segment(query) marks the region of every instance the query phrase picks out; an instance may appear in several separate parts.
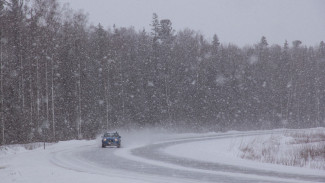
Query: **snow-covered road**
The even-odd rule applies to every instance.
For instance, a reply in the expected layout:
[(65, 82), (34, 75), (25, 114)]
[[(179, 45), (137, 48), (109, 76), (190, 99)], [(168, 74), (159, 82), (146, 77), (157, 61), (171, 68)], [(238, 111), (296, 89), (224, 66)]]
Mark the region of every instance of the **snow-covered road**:
[(0, 155), (0, 174), (1, 182), (23, 182), (27, 183), (44, 182), (57, 182), (62, 183), (69, 182), (105, 182), (126, 183), (124, 182), (141, 183), (169, 183), (173, 182), (182, 183), (207, 182), (227, 182), (231, 183), (236, 182), (275, 182), (325, 182), (325, 172), (300, 168), (295, 168), (251, 162), (234, 158), (234, 156), (227, 156), (224, 149), (229, 146), (230, 141), (246, 136), (254, 136), (269, 133), (282, 133), (281, 129), (271, 131), (243, 132), (237, 132), (202, 134), (170, 135), (166, 134), (162, 135), (158, 135), (153, 133), (142, 133), (122, 134), (123, 140), (123, 144), (122, 148), (101, 148), (100, 139), (89, 141), (76, 141), (60, 142), (47, 148), (46, 150), (40, 149), (29, 151), (21, 151)]

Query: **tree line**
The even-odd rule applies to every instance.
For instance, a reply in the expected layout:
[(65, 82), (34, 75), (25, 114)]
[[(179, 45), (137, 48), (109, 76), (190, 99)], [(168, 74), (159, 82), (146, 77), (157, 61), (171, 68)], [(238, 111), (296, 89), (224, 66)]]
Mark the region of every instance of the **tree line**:
[(171, 19), (159, 19), (158, 14), (153, 14), (150, 31), (137, 31), (132, 28), (114, 26), (105, 30), (101, 24), (89, 27), (85, 13), (71, 11), (68, 6), (61, 6), (57, 0), (1, 0), (0, 6), (0, 104), (1, 144), (22, 143), (44, 140), (51, 141), (87, 138), (93, 138), (99, 131), (120, 128), (130, 128), (152, 126), (159, 126), (169, 129), (185, 127), (193, 131), (211, 130), (216, 131), (241, 129), (299, 128), (325, 126), (325, 45), (322, 40), (318, 46), (310, 47), (305, 46), (298, 39), (289, 44), (286, 40), (283, 45), (269, 45), (264, 35), (255, 45), (240, 47), (233, 44), (220, 44), (218, 36), (214, 35), (212, 40), (207, 40), (205, 36), (188, 28), (177, 32), (173, 30)]

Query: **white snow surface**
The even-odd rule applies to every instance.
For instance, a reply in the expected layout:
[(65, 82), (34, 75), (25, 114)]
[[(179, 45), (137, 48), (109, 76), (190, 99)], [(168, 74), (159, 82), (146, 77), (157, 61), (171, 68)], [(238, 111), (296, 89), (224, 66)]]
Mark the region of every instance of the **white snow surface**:
[[(240, 158), (240, 156), (243, 152), (239, 150), (241, 145), (258, 139), (262, 141), (262, 139), (267, 139), (272, 136), (276, 136), (276, 134), (266, 134), (268, 135), (263, 135), (243, 137), (237, 137), (221, 139), (216, 139), (201, 141), (190, 142), (172, 146), (170, 146), (163, 150), (167, 154), (179, 157), (193, 159), (201, 161), (219, 163), (244, 167), (250, 168), (254, 168), (259, 167), (261, 169), (280, 172), (284, 172), (296, 174), (314, 175), (318, 175), (322, 176), (325, 175), (325, 171), (321, 170), (304, 167), (297, 167), (289, 166), (267, 163), (258, 162), (250, 160)], [(262, 149), (262, 147), (254, 147), (257, 149)], [(264, 145), (261, 142), (260, 146)], [(282, 154), (283, 157), (286, 154)], [(280, 136), (280, 134), (277, 135)], [(287, 147), (290, 148), (290, 146)]]
[[(147, 183), (151, 182), (156, 183), (165, 183), (173, 182), (181, 183), (198, 182), (190, 179), (183, 179), (143, 173), (131, 172), (119, 169), (110, 169), (100, 166), (94, 162), (85, 160), (80, 158), (82, 152), (92, 148), (96, 151), (105, 150), (109, 151), (114, 150), (116, 156), (132, 160), (174, 169), (183, 169), (189, 171), (204, 171), (210, 173), (208, 170), (200, 170), (192, 168), (188, 168), (135, 156), (130, 151), (135, 148), (146, 146), (147, 144), (160, 143), (185, 138), (199, 138), (206, 137), (217, 133), (197, 134), (175, 134), (165, 133), (149, 130), (145, 130), (140, 132), (134, 131), (121, 131), (122, 139), (122, 149), (101, 149), (100, 137), (95, 140), (75, 140), (60, 142), (47, 146), (45, 150), (41, 147), (31, 150), (27, 150), (20, 145), (0, 146), (0, 183), (7, 183), (15, 182), (22, 183), (68, 183), (72, 182), (85, 183), (95, 182), (98, 183), (106, 182), (123, 183)], [(202, 161), (217, 162), (247, 167), (254, 167), (259, 166), (269, 170), (293, 173), (313, 175), (325, 175), (325, 171), (268, 164), (243, 160), (237, 157), (238, 151), (236, 147), (241, 140), (241, 137), (233, 137), (235, 138), (215, 139), (189, 142), (171, 146), (161, 150), (163, 152), (175, 156), (183, 157)], [(229, 172), (235, 176), (251, 176), (249, 175), (238, 175)], [(238, 132), (229, 132), (227, 134), (235, 134)], [(227, 172), (222, 173), (227, 175)]]

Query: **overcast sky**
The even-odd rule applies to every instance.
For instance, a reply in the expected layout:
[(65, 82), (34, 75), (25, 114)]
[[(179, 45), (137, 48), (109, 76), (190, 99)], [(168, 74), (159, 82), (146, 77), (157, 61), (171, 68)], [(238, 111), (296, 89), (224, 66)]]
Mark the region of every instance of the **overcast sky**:
[(188, 28), (201, 32), (206, 38), (211, 39), (213, 34), (217, 34), (222, 44), (233, 43), (240, 46), (248, 45), (252, 45), (260, 41), (261, 36), (265, 36), (270, 44), (278, 44), (282, 45), (286, 39), (290, 43), (295, 40), (300, 39), (305, 45), (312, 46), (319, 45), (320, 41), (325, 41), (325, 0), (59, 0), (64, 3), (68, 2), (71, 8), (77, 10), (84, 10), (89, 16), (89, 23), (96, 25), (100, 23), (106, 28), (111, 27), (115, 24), (118, 27), (128, 27), (132, 26), (137, 30), (146, 29), (149, 33), (153, 12), (157, 13), (160, 19), (171, 19), (173, 28), (177, 31)]

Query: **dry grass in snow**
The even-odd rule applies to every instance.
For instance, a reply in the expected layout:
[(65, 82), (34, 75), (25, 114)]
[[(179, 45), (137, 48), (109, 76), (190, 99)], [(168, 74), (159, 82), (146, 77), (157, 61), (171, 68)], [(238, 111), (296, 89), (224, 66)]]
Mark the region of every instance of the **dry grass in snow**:
[(243, 138), (243, 139), (239, 147), (240, 151), (239, 156), (244, 159), (256, 160), (257, 161), (269, 163), (280, 164), (290, 166), (306, 167), (316, 169), (320, 169), (325, 170), (325, 128), (316, 128), (307, 130), (289, 131), (282, 134), (260, 136), (252, 138)]
[[(15, 154), (21, 152), (22, 152), (39, 148), (43, 148), (44, 146), (44, 142), (34, 142), (36, 143), (22, 144), (18, 144), (10, 145), (0, 146), (0, 157), (1, 155), (10, 154)], [(45, 143), (46, 148), (47, 147), (54, 144), (55, 143)], [(0, 168), (1, 170), (1, 166)]]

